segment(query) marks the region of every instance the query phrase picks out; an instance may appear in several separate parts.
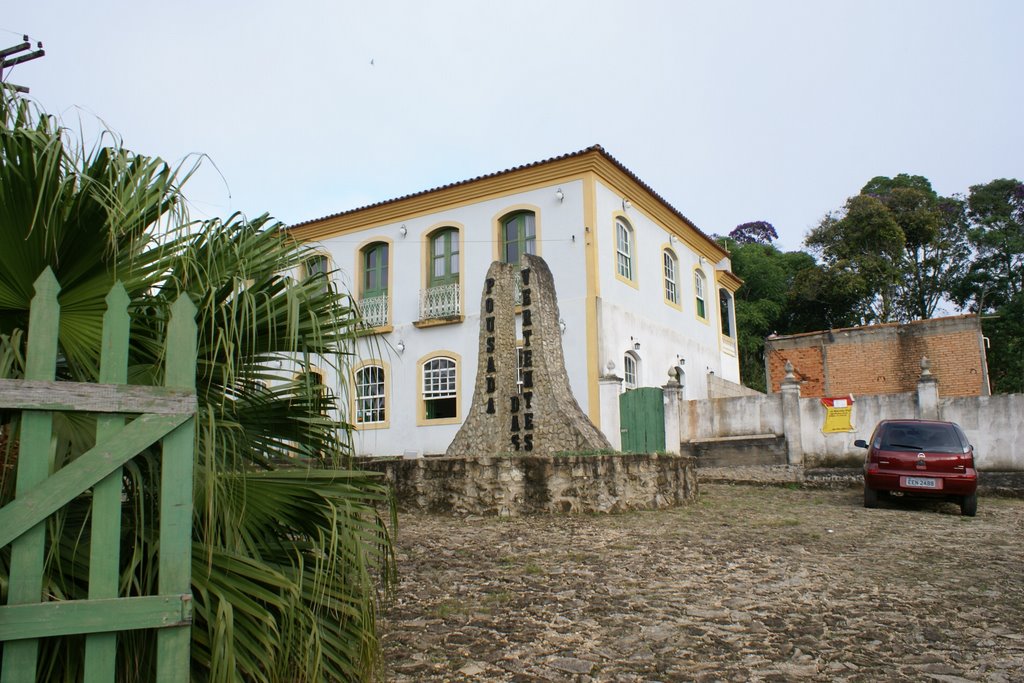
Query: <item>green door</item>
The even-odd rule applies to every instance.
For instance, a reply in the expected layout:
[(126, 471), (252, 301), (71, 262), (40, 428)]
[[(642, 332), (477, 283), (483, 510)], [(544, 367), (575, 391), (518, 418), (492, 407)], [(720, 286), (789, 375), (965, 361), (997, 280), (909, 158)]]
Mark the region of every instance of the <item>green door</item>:
[(655, 387), (644, 387), (624, 392), (619, 397), (621, 436), (621, 451), (629, 453), (651, 453), (665, 450), (664, 404), (662, 389)]

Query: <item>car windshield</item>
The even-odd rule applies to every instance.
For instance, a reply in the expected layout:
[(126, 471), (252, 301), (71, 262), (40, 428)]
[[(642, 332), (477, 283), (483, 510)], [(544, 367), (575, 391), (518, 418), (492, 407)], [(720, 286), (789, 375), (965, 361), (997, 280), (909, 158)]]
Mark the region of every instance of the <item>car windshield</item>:
[(885, 450), (943, 453), (961, 453), (963, 448), (952, 426), (939, 424), (933, 425), (889, 425), (883, 435), (881, 448)]

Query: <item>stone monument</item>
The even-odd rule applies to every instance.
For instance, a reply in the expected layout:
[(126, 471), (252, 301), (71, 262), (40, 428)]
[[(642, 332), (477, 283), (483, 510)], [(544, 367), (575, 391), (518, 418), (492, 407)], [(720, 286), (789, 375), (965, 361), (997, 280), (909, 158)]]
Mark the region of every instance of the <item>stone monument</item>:
[[(478, 365), (473, 400), (465, 421), (446, 452), (449, 457), (461, 457), (505, 453), (544, 455), (560, 452), (612, 450), (610, 443), (583, 412), (571, 391), (565, 367), (557, 302), (552, 274), (545, 261), (537, 256), (523, 254), (521, 267), (499, 262), (492, 263), (487, 273), (481, 301), (481, 320)], [(521, 351), (517, 347), (517, 277), (521, 279)]]

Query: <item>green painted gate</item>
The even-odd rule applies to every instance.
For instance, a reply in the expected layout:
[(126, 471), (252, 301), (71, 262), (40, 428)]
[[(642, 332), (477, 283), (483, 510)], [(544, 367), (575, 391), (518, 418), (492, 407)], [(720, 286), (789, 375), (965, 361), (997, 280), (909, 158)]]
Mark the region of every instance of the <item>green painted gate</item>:
[[(0, 608), (0, 640), (3, 648), (0, 683), (36, 683), (39, 639), (86, 633), (84, 683), (114, 682), (117, 631), (157, 628), (157, 681), (183, 683), (189, 680), (191, 601), (192, 480), (196, 401), (195, 390), (196, 344), (195, 307), (184, 295), (174, 304), (165, 342), (165, 387), (126, 386), (129, 336), (128, 295), (118, 282), (107, 297), (98, 385), (54, 381), (59, 319), (58, 283), (49, 268), (37, 279), (30, 313), (25, 380), (0, 380), (0, 410), (22, 411), (14, 500), (0, 510), (0, 547), (11, 545), (7, 604)], [(122, 490), (122, 466), (137, 453), (162, 440), (162, 460), (160, 492), (158, 595), (120, 596), (119, 579)], [(92, 500), (88, 600), (54, 600), (42, 594), (48, 517), (74, 499), (91, 491)], [(98, 413), (95, 446), (55, 472), (51, 452), (53, 413), (67, 411)]]
[(665, 451), (664, 403), (662, 389), (655, 387), (644, 387), (627, 391), (619, 395), (620, 424), (621, 432), (621, 451), (629, 453), (649, 453)]

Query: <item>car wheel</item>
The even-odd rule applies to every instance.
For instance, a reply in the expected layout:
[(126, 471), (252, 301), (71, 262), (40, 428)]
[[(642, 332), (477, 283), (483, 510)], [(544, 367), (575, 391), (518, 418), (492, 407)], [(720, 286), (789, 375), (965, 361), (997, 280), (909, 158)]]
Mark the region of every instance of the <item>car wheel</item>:
[(876, 508), (878, 501), (878, 493), (876, 490), (872, 489), (865, 484), (864, 489), (864, 508)]
[(977, 511), (977, 492), (963, 497), (960, 504), (961, 512), (962, 516), (975, 516)]

